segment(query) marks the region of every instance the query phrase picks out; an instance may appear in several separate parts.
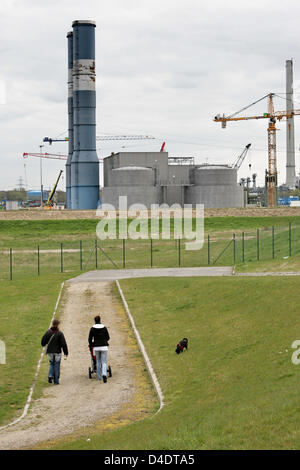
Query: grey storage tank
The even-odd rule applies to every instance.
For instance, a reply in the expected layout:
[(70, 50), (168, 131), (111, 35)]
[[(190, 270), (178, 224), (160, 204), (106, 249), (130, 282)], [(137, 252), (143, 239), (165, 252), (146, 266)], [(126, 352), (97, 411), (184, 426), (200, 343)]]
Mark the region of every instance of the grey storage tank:
[(113, 205), (116, 209), (119, 208), (120, 198), (122, 196), (127, 196), (127, 208), (134, 204), (141, 204), (149, 209), (152, 204), (158, 204), (160, 200), (160, 189), (156, 184), (156, 176), (155, 169), (146, 167), (136, 166), (125, 166), (112, 169), (110, 173), (109, 184), (110, 185), (103, 188), (102, 197), (102, 203), (104, 204), (108, 203)]
[(218, 208), (241, 207), (244, 205), (243, 194), (243, 188), (237, 184), (237, 169), (227, 165), (220, 165), (202, 164), (190, 170), (190, 178), (191, 186), (187, 187), (186, 192), (186, 204), (203, 204), (207, 208)]
[(196, 185), (206, 186), (225, 185), (236, 185), (237, 181), (237, 170), (227, 165), (213, 165), (203, 164), (194, 168), (193, 173), (194, 171), (193, 182)]
[(111, 186), (155, 186), (155, 174), (154, 169), (150, 168), (135, 166), (127, 166), (114, 169), (111, 172)]

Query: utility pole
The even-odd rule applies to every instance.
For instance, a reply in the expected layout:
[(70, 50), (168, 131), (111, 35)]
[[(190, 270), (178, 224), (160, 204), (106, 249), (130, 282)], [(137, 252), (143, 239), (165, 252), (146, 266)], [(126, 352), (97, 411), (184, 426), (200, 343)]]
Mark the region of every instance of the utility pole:
[(293, 101), (293, 60), (286, 60), (286, 109), (290, 116), (286, 121), (286, 174), (286, 185), (291, 188), (295, 187), (296, 174), (295, 171), (295, 147), (294, 124), (294, 117), (292, 114), (294, 110)]
[[(40, 157), (40, 178), (41, 194), (41, 208), (43, 208), (43, 190), (42, 173), (42, 157)], [(43, 145), (38, 146), (40, 147), (40, 153), (42, 153), (42, 149)]]

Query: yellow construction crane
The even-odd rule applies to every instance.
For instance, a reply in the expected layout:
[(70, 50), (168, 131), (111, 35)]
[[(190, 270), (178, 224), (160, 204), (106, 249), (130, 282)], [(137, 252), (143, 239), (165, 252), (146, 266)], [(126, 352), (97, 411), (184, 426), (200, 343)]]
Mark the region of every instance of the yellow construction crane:
[[(274, 111), (273, 97), (277, 95), (273, 93), (269, 93), (262, 98), (231, 115), (226, 117), (224, 114), (215, 116), (214, 121), (222, 123), (222, 128), (226, 128), (227, 121), (238, 121), (254, 119), (262, 119), (267, 118), (269, 119), (268, 132), (268, 169), (266, 172), (266, 179), (268, 194), (268, 205), (274, 208), (277, 204), (276, 198), (277, 176), (276, 138), (276, 120), (280, 121), (284, 118), (287, 119), (292, 117), (295, 115), (300, 115), (300, 109), (288, 111)], [(242, 117), (237, 115), (265, 98), (268, 98), (268, 112), (259, 115)]]
[(44, 206), (44, 209), (51, 209), (53, 206), (54, 201), (54, 197), (59, 180), (63, 172), (61, 169), (60, 172), (53, 188), (49, 195), (48, 199)]

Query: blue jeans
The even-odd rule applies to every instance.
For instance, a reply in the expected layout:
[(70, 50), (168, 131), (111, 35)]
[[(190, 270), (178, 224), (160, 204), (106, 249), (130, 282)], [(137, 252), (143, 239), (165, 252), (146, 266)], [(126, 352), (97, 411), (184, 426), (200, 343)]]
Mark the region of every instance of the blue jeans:
[(102, 380), (102, 376), (107, 376), (107, 352), (109, 351), (99, 351), (95, 350), (94, 353), (96, 357), (97, 372), (97, 376), (99, 380)]
[(49, 363), (49, 372), (48, 376), (54, 378), (54, 384), (59, 384), (60, 371), (61, 355), (62, 354), (54, 353), (48, 353)]

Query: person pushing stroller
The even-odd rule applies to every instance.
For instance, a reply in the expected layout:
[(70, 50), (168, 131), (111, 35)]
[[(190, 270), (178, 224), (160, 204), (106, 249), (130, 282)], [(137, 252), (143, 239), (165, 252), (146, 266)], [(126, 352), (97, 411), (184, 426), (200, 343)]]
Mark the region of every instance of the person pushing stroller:
[(101, 324), (101, 319), (99, 315), (94, 318), (95, 324), (91, 328), (89, 334), (88, 340), (91, 354), (93, 350), (96, 357), (97, 375), (98, 380), (102, 381), (102, 379), (105, 384), (107, 381), (107, 364), (108, 342), (110, 338), (108, 331), (105, 325)]

